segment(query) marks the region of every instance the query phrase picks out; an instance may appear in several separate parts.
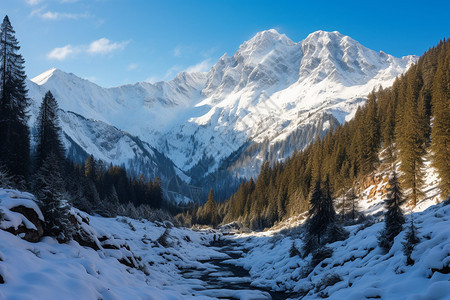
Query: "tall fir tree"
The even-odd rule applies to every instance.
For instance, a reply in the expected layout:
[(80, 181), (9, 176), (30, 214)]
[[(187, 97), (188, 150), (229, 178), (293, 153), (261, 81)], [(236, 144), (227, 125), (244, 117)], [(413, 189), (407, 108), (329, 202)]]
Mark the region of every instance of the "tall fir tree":
[(47, 235), (53, 236), (63, 242), (70, 240), (74, 233), (74, 226), (70, 220), (70, 207), (66, 201), (62, 199), (64, 188), (64, 183), (62, 178), (61, 169), (56, 156), (53, 152), (47, 156), (34, 176), (33, 187), (34, 192), (39, 201), (39, 205), (43, 213), (45, 220), (45, 230)]
[(323, 189), (321, 186), (320, 180), (317, 180), (313, 189), (310, 199), (310, 204), (309, 217), (307, 223), (307, 229), (309, 234), (316, 237), (319, 245), (321, 244), (321, 239), (330, 224), (335, 222), (336, 214), (333, 205), (329, 184), (329, 179), (327, 178), (324, 183)]
[(60, 138), (60, 134), (61, 130), (57, 113), (58, 109), (58, 103), (49, 90), (45, 95), (42, 101), (36, 123), (37, 129), (35, 163), (37, 168), (39, 168), (50, 153), (53, 153), (58, 162), (61, 163), (65, 156), (65, 150)]
[(30, 135), (27, 123), (29, 118), (28, 113), (29, 101), (25, 82), (26, 76), (24, 70), (24, 58), (17, 52), (21, 49), (18, 42), (14, 35), (15, 33), (7, 15), (0, 26), (0, 141), (0, 163), (12, 177), (17, 186), (27, 178), (29, 168), (30, 152)]
[(374, 165), (378, 160), (378, 151), (380, 140), (380, 135), (379, 122), (377, 118), (377, 103), (376, 98), (375, 91), (373, 91), (369, 94), (368, 98), (364, 113), (364, 128), (360, 130), (361, 134), (360, 145), (360, 160), (359, 162), (360, 168), (363, 174), (369, 173), (374, 170)]
[(90, 179), (93, 181), (91, 182), (95, 182), (96, 178), (97, 163), (93, 155), (91, 155), (86, 159), (85, 166), (85, 176)]
[(439, 62), (433, 83), (432, 102), (432, 108), (433, 118), (432, 137), (433, 163), (437, 170), (441, 180), (440, 184), (441, 194), (443, 199), (447, 198), (450, 194), (450, 48), (449, 42), (448, 40), (442, 44), (443, 49), (438, 58)]
[(214, 226), (218, 225), (218, 212), (217, 205), (214, 199), (214, 193), (212, 188), (209, 193), (207, 202), (206, 202), (204, 207), (204, 211), (206, 222)]
[(397, 134), (397, 141), (399, 152), (399, 158), (401, 162), (401, 169), (402, 173), (401, 180), (404, 188), (409, 189), (409, 198), (412, 205), (415, 206), (419, 198), (423, 196), (422, 188), (423, 182), (423, 157), (426, 152), (426, 130), (427, 123), (424, 117), (423, 112), (418, 104), (419, 93), (421, 88), (422, 82), (420, 73), (417, 69), (417, 66), (413, 66), (408, 73), (404, 98), (402, 113), (398, 123)]
[(416, 244), (420, 242), (420, 240), (418, 236), (418, 231), (414, 221), (414, 217), (412, 212), (411, 211), (410, 220), (410, 225), (406, 234), (403, 243), (402, 241), (403, 247), (403, 252), (407, 259), (407, 265), (413, 265), (414, 261), (411, 257), (411, 255), (414, 249)]
[(379, 246), (388, 251), (392, 246), (394, 239), (402, 230), (403, 225), (405, 221), (401, 208), (401, 204), (405, 201), (403, 195), (397, 175), (396, 171), (393, 169), (393, 174), (389, 182), (390, 187), (389, 192), (385, 201), (385, 207), (387, 211), (385, 215), (385, 224), (383, 229), (380, 233), (378, 237)]

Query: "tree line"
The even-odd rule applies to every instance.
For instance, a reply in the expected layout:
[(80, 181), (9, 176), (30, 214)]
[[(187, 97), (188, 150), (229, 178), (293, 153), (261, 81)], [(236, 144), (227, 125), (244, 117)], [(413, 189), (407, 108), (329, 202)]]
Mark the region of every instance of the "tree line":
[[(277, 221), (308, 211), (312, 194), (318, 182), (324, 182), (328, 177), (330, 194), (341, 199), (341, 214), (355, 218), (355, 193), (361, 180), (380, 165), (380, 149), (383, 155), (382, 161), (389, 164), (400, 162), (400, 172), (399, 181), (405, 191), (409, 205), (414, 206), (423, 198), (423, 174), (424, 160), (428, 155), (439, 174), (441, 195), (445, 198), (450, 194), (450, 98), (450, 60), (449, 41), (445, 39), (430, 49), (404, 74), (396, 78), (392, 86), (384, 89), (380, 87), (369, 94), (367, 102), (358, 108), (353, 119), (336, 128), (331, 128), (324, 138), (317, 137), (314, 142), (301, 151), (296, 152), (284, 162), (270, 165), (267, 161), (262, 167), (258, 177), (241, 184), (237, 191), (225, 203), (216, 205), (216, 212), (209, 215), (218, 215), (218, 223), (237, 220), (252, 229), (261, 229), (272, 226)], [(205, 211), (205, 206), (193, 212), (193, 216)]]

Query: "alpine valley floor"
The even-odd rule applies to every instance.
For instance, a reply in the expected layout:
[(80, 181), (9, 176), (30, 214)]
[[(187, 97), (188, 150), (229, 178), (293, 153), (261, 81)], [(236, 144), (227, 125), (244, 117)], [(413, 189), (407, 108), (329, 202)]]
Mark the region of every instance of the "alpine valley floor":
[[(35, 244), (23, 240), (24, 234), (15, 235), (4, 230), (0, 230), (0, 299), (122, 299), (315, 299), (319, 298), (342, 299), (450, 299), (450, 206), (448, 201), (437, 204), (436, 183), (432, 170), (427, 175), (428, 192), (427, 199), (418, 204), (415, 210), (406, 215), (408, 220), (412, 213), (418, 228), (420, 241), (415, 247), (411, 257), (416, 263), (408, 267), (402, 251), (402, 243), (406, 229), (395, 238), (394, 245), (386, 255), (377, 245), (377, 236), (383, 225), (379, 216), (383, 209), (381, 196), (369, 197), (369, 191), (383, 189), (383, 183), (369, 187), (363, 192), (359, 203), (361, 211), (373, 216), (372, 221), (345, 227), (350, 234), (349, 238), (329, 245), (334, 254), (321, 262), (313, 269), (308, 268), (312, 256), (289, 255), (292, 244), (299, 250), (302, 245), (302, 216), (288, 220), (269, 231), (224, 235), (219, 231), (209, 229), (197, 230), (173, 227), (169, 222), (152, 222), (121, 217), (109, 218), (88, 215), (75, 209), (73, 214), (84, 220), (83, 230), (91, 235), (98, 247), (81, 246), (77, 241), (61, 244), (51, 237), (45, 237)], [(34, 225), (14, 207), (21, 205), (35, 210), (38, 216), (42, 216), (34, 201), (34, 195), (12, 190), (0, 189), (0, 206), (4, 215), (0, 229), (26, 227), (31, 230)]]

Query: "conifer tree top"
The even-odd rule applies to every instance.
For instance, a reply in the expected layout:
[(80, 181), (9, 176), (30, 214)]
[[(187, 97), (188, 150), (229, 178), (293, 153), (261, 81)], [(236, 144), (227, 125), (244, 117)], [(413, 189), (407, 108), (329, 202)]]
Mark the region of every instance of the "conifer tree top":
[(12, 30), (12, 27), (8, 16), (6, 15), (3, 20), (2, 25), (1, 27), (4, 28), (6, 27), (10, 27)]

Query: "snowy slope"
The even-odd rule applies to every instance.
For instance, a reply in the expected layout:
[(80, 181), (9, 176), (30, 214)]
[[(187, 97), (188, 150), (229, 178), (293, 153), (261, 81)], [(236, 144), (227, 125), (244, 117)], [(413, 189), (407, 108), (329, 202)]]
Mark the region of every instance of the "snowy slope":
[(64, 133), (64, 140), (65, 147), (73, 161), (80, 162), (84, 162), (86, 158), (86, 153), (94, 155), (96, 159), (101, 160), (108, 165), (111, 163), (122, 166), (126, 166), (129, 173), (136, 176), (143, 173), (147, 178), (153, 178), (160, 177), (166, 185), (175, 177), (180, 176), (185, 180), (189, 179), (166, 157), (157, 150), (139, 139), (104, 122), (85, 118), (75, 113), (60, 111), (59, 115), (61, 123), (61, 127)]
[[(280, 145), (297, 133), (299, 127), (310, 127), (327, 122), (323, 115), (330, 115), (340, 123), (352, 118), (358, 105), (363, 103), (367, 94), (375, 87), (391, 85), (395, 77), (405, 71), (418, 58), (413, 56), (398, 58), (368, 49), (349, 37), (336, 32), (317, 31), (311, 34), (304, 40), (297, 43), (273, 29), (257, 33), (252, 39), (243, 43), (232, 56), (223, 55), (208, 73), (180, 73), (173, 80), (153, 84), (139, 83), (112, 88), (102, 88), (88, 81), (56, 69), (52, 69), (34, 78), (28, 85), (30, 97), (38, 103), (47, 89), (51, 89), (63, 110), (72, 111), (88, 118), (105, 122), (138, 137), (169, 157), (179, 168), (192, 176), (194, 169), (201, 169), (203, 175), (233, 164), (230, 157), (238, 161), (240, 153), (253, 143), (269, 143), (258, 156), (252, 158), (261, 162), (276, 144)], [(291, 145), (284, 151), (277, 153), (277, 159), (284, 159), (296, 148), (302, 148), (318, 134), (327, 129), (326, 125), (301, 143)], [(247, 164), (240, 164), (242, 169), (238, 173), (246, 174)], [(259, 170), (256, 164), (250, 175)]]
[[(308, 271), (311, 255), (303, 259), (298, 256), (290, 257), (289, 249), (294, 241), (297, 248), (301, 249), (303, 243), (297, 232), (288, 237), (274, 232), (255, 235), (240, 236), (235, 239), (243, 249), (250, 249), (247, 255), (234, 263), (250, 270), (253, 285), (258, 286), (270, 287), (275, 290), (290, 290), (297, 296), (292, 299), (316, 299), (320, 298), (337, 299), (364, 299), (369, 298), (392, 299), (449, 299), (450, 289), (450, 274), (447, 273), (450, 266), (450, 205), (434, 205), (422, 212), (413, 213), (418, 228), (420, 241), (415, 248), (411, 257), (416, 263), (412, 266), (406, 266), (406, 258), (402, 252), (402, 243), (407, 227), (395, 238), (394, 245), (386, 255), (377, 245), (377, 236), (384, 226), (382, 221), (366, 228), (359, 225), (345, 228), (350, 232), (350, 237), (346, 240), (328, 245), (334, 252), (332, 257), (325, 259), (309, 273)], [(333, 276), (336, 281), (330, 280)]]
[[(154, 300), (209, 299), (216, 299), (217, 291), (211, 297), (200, 291), (208, 288), (206, 283), (199, 279), (183, 277), (182, 270), (209, 269), (213, 271), (213, 267), (201, 261), (220, 258), (225, 259), (229, 256), (208, 245), (214, 239), (214, 232), (210, 230), (195, 231), (183, 228), (175, 228), (168, 222), (163, 223), (129, 219), (124, 217), (110, 218), (91, 216), (77, 210), (71, 209), (89, 223), (83, 223), (88, 230), (103, 246), (98, 250), (88, 247), (83, 247), (74, 240), (61, 245), (54, 238), (46, 237), (36, 243), (31, 243), (1, 229), (22, 222), (30, 222), (19, 213), (9, 210), (12, 206), (25, 205), (33, 209), (42, 219), (42, 215), (34, 200), (34, 195), (11, 190), (0, 189), (0, 209), (5, 213), (5, 220), (0, 220), (0, 299), (89, 299), (150, 299)], [(237, 295), (239, 299), (264, 299), (260, 296), (268, 294), (257, 290), (249, 291), (233, 291), (225, 290), (220, 293)], [(139, 267), (133, 267), (123, 260), (125, 255), (134, 258)], [(160, 238), (166, 232), (165, 242)]]
[[(302, 215), (284, 221), (273, 228), (264, 232), (238, 235), (232, 238), (239, 246), (234, 250), (246, 253), (243, 257), (229, 262), (249, 270), (252, 280), (252, 285), (282, 291), (290, 291), (293, 299), (316, 299), (320, 298), (339, 299), (364, 299), (369, 298), (392, 299), (449, 299), (450, 291), (450, 207), (449, 201), (443, 202), (440, 196), (436, 171), (427, 159), (424, 169), (424, 186), (425, 196), (413, 210), (407, 205), (402, 206), (406, 219), (402, 232), (395, 238), (393, 246), (387, 254), (378, 247), (377, 237), (384, 225), (382, 217), (386, 210), (383, 204), (389, 170), (382, 170), (368, 177), (367, 186), (360, 191), (358, 203), (359, 211), (369, 218), (367, 222), (345, 227), (350, 234), (346, 240), (326, 245), (333, 250), (333, 255), (310, 270), (311, 254), (304, 258), (290, 255), (290, 249), (293, 243), (298, 250), (303, 248), (303, 224), (306, 216)], [(412, 215), (417, 227), (420, 241), (413, 250), (411, 257), (415, 262), (412, 266), (406, 264), (406, 258), (402, 251), (402, 244), (409, 224)], [(335, 204), (339, 204), (339, 199), (335, 199)]]
[[(211, 238), (211, 234), (174, 228), (170, 230), (168, 241), (171, 246), (166, 249), (156, 242), (166, 229), (162, 224), (138, 221), (125, 218), (103, 218), (84, 215), (90, 219), (90, 229), (96, 236), (111, 239), (114, 243), (110, 246), (96, 251), (91, 248), (80, 246), (75, 240), (65, 244), (59, 244), (53, 238), (45, 237), (38, 243), (29, 243), (8, 232), (0, 230), (0, 274), (4, 282), (0, 287), (0, 299), (77, 299), (188, 299), (193, 298), (188, 282), (182, 282), (182, 278), (178, 273), (178, 266), (196, 264), (197, 259), (207, 259), (221, 254), (204, 246)], [(6, 214), (8, 219), (19, 214), (8, 211), (9, 203), (34, 203), (29, 194), (0, 189), (0, 207)], [(114, 245), (127, 244), (130, 250), (145, 263), (145, 269), (139, 270), (127, 266), (119, 262), (120, 250), (115, 250)], [(32, 208), (41, 213), (36, 205)], [(184, 238), (189, 235), (189, 242)]]
[[(169, 223), (151, 222), (120, 217), (114, 218), (105, 218), (77, 212), (83, 219), (87, 219), (89, 232), (102, 242), (102, 247), (97, 250), (79, 245), (75, 240), (62, 245), (52, 238), (44, 237), (39, 243), (30, 243), (2, 229), (23, 223), (32, 230), (34, 226), (21, 214), (11, 209), (15, 206), (23, 205), (36, 211), (41, 220), (42, 215), (34, 202), (34, 195), (17, 191), (0, 189), (0, 209), (5, 215), (4, 220), (0, 220), (0, 299), (7, 299), (131, 299), (234, 299), (271, 299), (269, 294), (294, 299), (368, 299), (372, 298), (389, 299), (426, 299), (445, 300), (450, 293), (450, 204), (446, 203), (434, 204), (439, 196), (434, 173), (431, 167), (426, 174), (427, 197), (413, 212), (420, 241), (415, 247), (411, 256), (415, 263), (408, 266), (402, 251), (402, 243), (407, 227), (395, 238), (393, 246), (387, 254), (378, 247), (377, 234), (384, 226), (383, 222), (360, 224), (345, 227), (351, 233), (348, 239), (329, 244), (334, 253), (311, 270), (309, 266), (311, 255), (304, 258), (289, 255), (292, 242), (300, 250), (302, 245), (302, 231), (295, 228), (229, 236), (224, 248), (208, 245), (220, 234), (211, 230), (196, 231), (184, 228), (172, 228)], [(367, 197), (372, 189), (383, 190), (385, 183), (367, 186), (359, 203), (362, 212), (378, 216), (382, 199), (377, 191), (372, 198)], [(124, 254), (131, 255), (138, 261), (139, 267), (132, 267), (120, 262)], [(243, 266), (248, 272), (235, 273), (228, 271), (234, 268), (225, 266)], [(161, 237), (167, 230), (167, 238), (162, 242)]]

